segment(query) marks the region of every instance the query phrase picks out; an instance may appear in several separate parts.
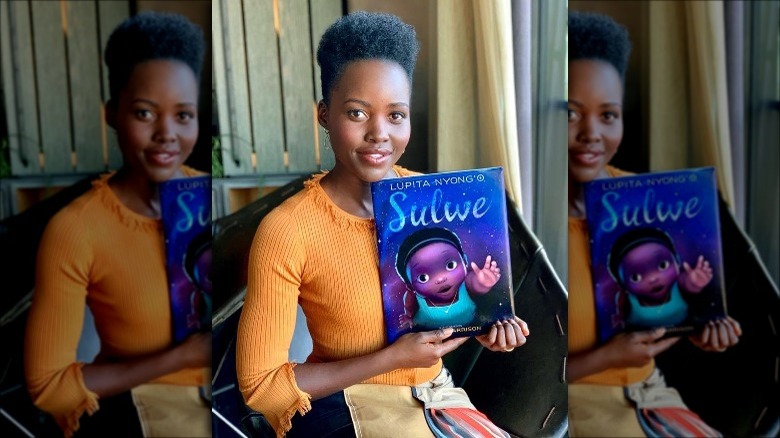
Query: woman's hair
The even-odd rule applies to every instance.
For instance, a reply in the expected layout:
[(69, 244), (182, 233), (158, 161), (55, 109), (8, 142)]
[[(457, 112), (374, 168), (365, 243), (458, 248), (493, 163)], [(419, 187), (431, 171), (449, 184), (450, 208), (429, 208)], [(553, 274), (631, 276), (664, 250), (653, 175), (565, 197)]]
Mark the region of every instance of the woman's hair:
[(599, 14), (570, 11), (568, 17), (568, 61), (583, 60), (600, 60), (611, 64), (617, 71), (622, 79), (624, 79), (631, 47), (626, 28), (607, 16)]
[(107, 66), (111, 101), (115, 102), (122, 88), (126, 85), (135, 66), (146, 61), (159, 59), (179, 61), (189, 65), (199, 82), (204, 53), (204, 39), (202, 30), (183, 16), (174, 14), (146, 12), (127, 19), (116, 28), (110, 36), (105, 49), (104, 58)]
[(342, 17), (329, 27), (322, 36), (317, 52), (317, 61), (321, 69), (321, 82), (324, 103), (328, 104), (331, 90), (349, 63), (361, 60), (379, 59), (391, 61), (400, 65), (405, 71), (411, 84), (419, 48), (414, 28), (393, 15), (380, 13), (371, 13), (360, 11)]

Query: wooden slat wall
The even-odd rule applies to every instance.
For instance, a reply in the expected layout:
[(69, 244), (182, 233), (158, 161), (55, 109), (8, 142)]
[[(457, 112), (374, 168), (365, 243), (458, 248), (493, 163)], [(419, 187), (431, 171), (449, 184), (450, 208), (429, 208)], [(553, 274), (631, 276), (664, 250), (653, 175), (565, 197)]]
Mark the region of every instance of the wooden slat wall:
[[(316, 61), (316, 51), (319, 44), (319, 40), (326, 29), (341, 16), (341, 0), (320, 0), (311, 3), (311, 21), (312, 35), (311, 33), (314, 62), (315, 93), (317, 102), (323, 98), (322, 94), (320, 78), (320, 68)], [(335, 164), (335, 158), (331, 149), (326, 148), (327, 142), (324, 129), (317, 124), (318, 133), (317, 133), (320, 156), (320, 167), (323, 169), (332, 169)]]
[[(102, 84), (102, 96), (105, 103), (110, 97), (108, 79), (108, 70), (104, 67), (103, 54), (109, 37), (112, 31), (123, 21), (129, 16), (129, 2), (126, 0), (101, 0), (97, 2), (99, 23), (100, 49), (100, 62), (102, 74), (101, 80)], [(111, 169), (118, 169), (122, 163), (122, 158), (116, 137), (104, 123), (102, 133), (108, 159), (108, 167)]]
[(46, 89), (38, 98), (38, 111), (40, 126), (41, 144), (45, 161), (44, 166), (45, 171), (56, 173), (69, 173), (72, 168), (71, 161), (72, 139), (70, 135), (62, 135), (69, 132), (71, 116), (69, 99), (66, 49), (63, 37), (63, 25), (60, 2), (44, 1), (36, 0), (31, 3), (34, 33), (35, 59), (35, 77), (39, 83), (45, 84)]
[(0, 3), (0, 43), (2, 47), (2, 77), (9, 134), (12, 173), (17, 176), (95, 172), (118, 167), (122, 162), (116, 141), (105, 125), (102, 113), (103, 102), (108, 99), (107, 77), (102, 64), (102, 52), (111, 30), (129, 14), (129, 0), (77, 1), (20, 0)]
[(274, 17), (274, 3), (270, 1), (260, 1), (244, 0), (244, 18), (248, 29), (252, 29), (251, 36), (246, 42), (250, 96), (252, 104), (252, 128), (257, 160), (257, 172), (263, 174), (286, 173), (284, 154), (284, 129), (282, 105), (282, 96), (276, 24)]
[(212, 5), (213, 21), (216, 28), (214, 39), (215, 88), (217, 99), (223, 162), (226, 176), (255, 174), (266, 175), (290, 173), (304, 173), (332, 167), (332, 152), (325, 150), (324, 132), (316, 125), (316, 102), (320, 99), (319, 70), (316, 66), (315, 53), (322, 32), (342, 14), (341, 0), (249, 0), (235, 1), (217, 0)]

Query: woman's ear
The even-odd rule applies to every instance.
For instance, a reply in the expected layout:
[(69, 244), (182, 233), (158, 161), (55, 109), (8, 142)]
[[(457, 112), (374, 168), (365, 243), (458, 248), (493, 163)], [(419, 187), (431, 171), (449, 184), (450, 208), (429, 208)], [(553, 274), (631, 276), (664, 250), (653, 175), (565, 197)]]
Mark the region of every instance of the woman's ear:
[(317, 108), (317, 118), (319, 125), (323, 127), (324, 129), (328, 130), (328, 108), (324, 101), (325, 100), (319, 100)]
[(116, 130), (116, 111), (113, 102), (110, 100), (104, 104), (104, 119), (107, 125)]

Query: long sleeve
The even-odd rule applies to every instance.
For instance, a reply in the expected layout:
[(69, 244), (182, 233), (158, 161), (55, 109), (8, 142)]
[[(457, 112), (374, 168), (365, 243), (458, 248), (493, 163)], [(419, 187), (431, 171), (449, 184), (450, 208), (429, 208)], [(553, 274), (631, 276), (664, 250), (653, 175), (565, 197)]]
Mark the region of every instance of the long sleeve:
[(28, 321), (25, 343), (25, 374), (29, 391), (36, 406), (52, 414), (68, 437), (78, 428), (78, 420), (85, 410), (92, 414), (98, 408), (97, 395), (87, 389), (84, 383), (81, 370), (83, 363), (76, 363), (76, 352), (83, 324), (89, 274), (92, 261), (92, 252), (83, 228), (76, 221), (58, 214), (47, 227), (40, 244), (36, 269), (36, 287)]
[(292, 364), (288, 362), (288, 352), (294, 329), (298, 296), (305, 259), (304, 249), (294, 220), (278, 208), (262, 222), (254, 238), (248, 264), (248, 283), (245, 301), (238, 329), (237, 352), (237, 374), (240, 389), (248, 406), (264, 415), (281, 437), (290, 427), (290, 420), (297, 410), (303, 414), (310, 409), (310, 396), (299, 389), (295, 381)]

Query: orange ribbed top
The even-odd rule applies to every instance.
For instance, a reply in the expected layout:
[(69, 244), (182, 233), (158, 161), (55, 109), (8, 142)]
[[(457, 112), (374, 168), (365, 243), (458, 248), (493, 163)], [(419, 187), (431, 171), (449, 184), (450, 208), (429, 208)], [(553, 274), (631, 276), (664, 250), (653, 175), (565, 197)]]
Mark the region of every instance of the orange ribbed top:
[[(51, 219), (43, 235), (38, 251), (35, 292), (27, 323), (24, 365), (28, 389), (34, 402), (39, 408), (52, 414), (67, 437), (78, 429), (79, 419), (85, 410), (92, 413), (98, 409), (97, 395), (86, 388), (81, 370), (84, 364), (76, 361), (76, 352), (82, 329), (86, 303), (91, 308), (102, 348), (95, 361), (129, 359), (166, 350), (172, 346), (171, 315), (161, 221), (137, 214), (123, 205), (108, 186), (109, 173), (94, 181), (92, 189), (69, 204)], [(204, 383), (205, 369), (186, 369), (158, 378), (153, 382), (200, 386)], [(182, 168), (186, 177), (201, 174), (192, 169)]]
[[(330, 362), (366, 355), (386, 347), (386, 340), (374, 220), (361, 218), (348, 214), (333, 203), (320, 185), (321, 173), (307, 182), (304, 190), (294, 196), (275, 209), (262, 221), (254, 238), (249, 258), (247, 293), (238, 329), (237, 354), (237, 374), (240, 389), (248, 406), (262, 413), (281, 437), (290, 427), (290, 420), (296, 411), (303, 413), (310, 409), (310, 396), (299, 389), (296, 383), (292, 364), (288, 362), (288, 352), (294, 329), (297, 303), (302, 306), (313, 341), (313, 350), (306, 362)], [(400, 369), (371, 378), (363, 383), (399, 385), (416, 385), (432, 379), (442, 369), (441, 361), (431, 368)], [(414, 173), (399, 167), (394, 167), (399, 176), (408, 176)]]
[[(593, 349), (597, 346), (597, 329), (595, 305), (590, 259), (589, 237), (586, 220), (568, 217), (568, 232), (569, 302), (569, 325), (568, 348), (569, 355), (573, 355)], [(623, 386), (641, 381), (648, 377), (655, 367), (653, 360), (647, 366), (634, 368), (611, 368), (595, 374), (584, 377), (572, 383), (583, 383), (613, 385)], [(611, 177), (630, 175), (628, 173), (607, 165), (606, 171)]]

